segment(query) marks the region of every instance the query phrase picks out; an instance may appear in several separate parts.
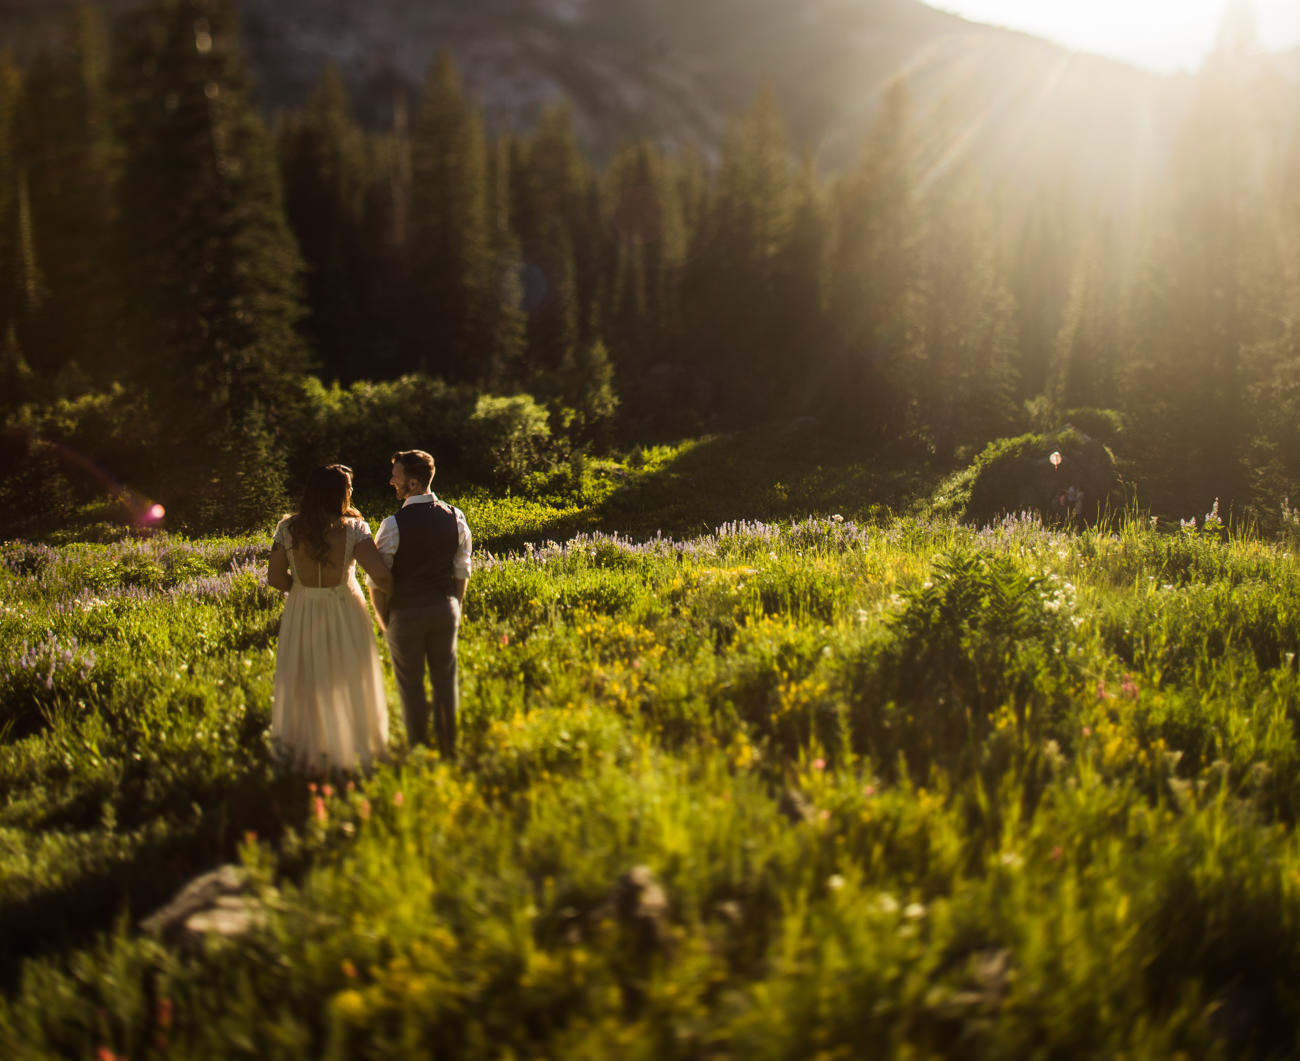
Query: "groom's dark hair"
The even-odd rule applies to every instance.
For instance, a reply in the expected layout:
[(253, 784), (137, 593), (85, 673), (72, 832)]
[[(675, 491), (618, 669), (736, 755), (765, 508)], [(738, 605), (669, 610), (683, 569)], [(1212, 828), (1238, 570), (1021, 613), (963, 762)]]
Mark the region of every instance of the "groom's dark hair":
[(435, 462), (433, 457), (427, 452), (420, 450), (408, 450), (395, 452), (390, 460), (394, 463), (401, 463), (408, 477), (417, 480), (427, 488), (435, 474)]

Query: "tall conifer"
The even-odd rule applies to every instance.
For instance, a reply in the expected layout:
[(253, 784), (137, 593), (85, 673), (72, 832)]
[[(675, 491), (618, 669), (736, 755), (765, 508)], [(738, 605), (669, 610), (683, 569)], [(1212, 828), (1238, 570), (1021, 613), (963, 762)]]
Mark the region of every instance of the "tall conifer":
[(713, 197), (687, 274), (687, 332), (695, 355), (693, 367), (711, 384), (713, 412), (736, 424), (772, 413), (785, 396), (768, 391), (765, 382), (787, 352), (776, 343), (772, 323), (779, 299), (776, 260), (789, 235), (794, 203), (792, 170), (783, 126), (774, 97), (766, 92), (727, 136)]
[(489, 373), (483, 361), (494, 323), (487, 315), (493, 301), (487, 294), (495, 279), (486, 146), (481, 119), (463, 96), (458, 71), (446, 53), (438, 57), (421, 96), (412, 143), (412, 231), (411, 250), (413, 350), (415, 366), (447, 378), (478, 379)]
[(997, 269), (991, 214), (971, 173), (958, 169), (930, 186), (925, 207), (925, 226), (920, 253), (923, 371), (919, 378), (919, 411), (937, 456), (944, 461), (965, 456), (1016, 427), (1014, 302)]
[(72, 11), (58, 51), (43, 51), (34, 61), (24, 82), (20, 142), (34, 260), (40, 272), (40, 296), (20, 329), (20, 340), (37, 370), (50, 376), (72, 361), (104, 378), (115, 370), (116, 275), (111, 246), (117, 161), (107, 83), (108, 44), (100, 10), (82, 2)]
[(173, 500), (196, 512), (199, 497), (235, 488), (223, 461), (235, 458), (271, 469), (258, 452), (222, 449), (232, 434), (249, 441), (268, 438), (250, 427), (249, 417), (259, 410), (271, 418), (296, 398), (309, 358), (295, 327), (301, 315), (300, 288), (301, 260), (285, 219), (272, 143), (254, 110), (238, 44), (238, 26), (230, 0), (159, 0), (126, 18), (118, 74), (124, 109), (123, 241), (129, 254), (135, 367), (161, 397), (178, 444), (190, 446), (186, 460), (173, 470)]
[(1230, 46), (1212, 56), (1198, 77), (1194, 105), (1178, 136), (1141, 303), (1138, 340), (1132, 351), (1125, 402), (1135, 447), (1147, 457), (1145, 480), (1138, 485), (1146, 501), (1168, 515), (1205, 511), (1217, 496), (1224, 510), (1245, 504), (1250, 494), (1248, 458), (1253, 416), (1248, 399), (1253, 371), (1248, 363), (1252, 350), (1275, 334), (1280, 308), (1268, 294), (1280, 267), (1276, 236), (1269, 223), (1267, 174), (1277, 143), (1259, 128), (1260, 118), (1269, 112), (1268, 93), (1232, 18), (1222, 41)]
[(824, 396), (823, 407), (839, 425), (881, 443), (915, 432), (921, 358), (918, 323), (919, 259), (917, 241), (920, 219), (912, 165), (912, 135), (908, 91), (904, 81), (889, 86), (857, 167), (840, 179), (834, 196), (829, 255), (827, 357), (820, 381)]
[(15, 128), (21, 91), (21, 74), (5, 52), (0, 52), (0, 337), (13, 330), (13, 349), (17, 350), (16, 324), (24, 302), (23, 256), (19, 235), (19, 207), (21, 170), (17, 152)]
[(314, 348), (324, 377), (347, 382), (372, 373), (377, 360), (369, 341), (377, 322), (366, 301), (372, 264), (367, 246), (376, 236), (366, 230), (366, 149), (362, 132), (353, 123), (346, 86), (337, 68), (329, 67), (301, 113), (289, 116), (279, 131), (281, 165), (284, 178), (286, 212), (306, 264), (307, 315), (303, 327)]

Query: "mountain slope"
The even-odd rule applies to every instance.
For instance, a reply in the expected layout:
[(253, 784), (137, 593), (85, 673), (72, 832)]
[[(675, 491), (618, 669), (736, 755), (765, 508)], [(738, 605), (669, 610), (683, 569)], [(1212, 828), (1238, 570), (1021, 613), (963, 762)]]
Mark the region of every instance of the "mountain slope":
[[(352, 86), (360, 115), (372, 127), (392, 124), (396, 99), (412, 99), (438, 51), (450, 50), (494, 128), (528, 128), (546, 105), (569, 100), (581, 140), (597, 155), (606, 155), (623, 141), (647, 136), (671, 148), (691, 141), (713, 154), (729, 122), (766, 86), (774, 91), (790, 124), (794, 145), (831, 170), (856, 159), (884, 88), (897, 76), (907, 78), (926, 173), (936, 174), (972, 153), (998, 183), (1068, 180), (1113, 200), (1125, 198), (1131, 181), (1158, 165), (1184, 93), (1179, 79), (1151, 74), (1118, 62), (1077, 54), (1027, 35), (973, 23), (909, 0), (539, 0), (243, 0), (244, 34), (268, 110), (300, 104), (328, 62), (338, 65)], [(28, 54), (73, 0), (0, 0), (0, 42)], [(110, 0), (108, 10), (130, 6), (133, 0)]]

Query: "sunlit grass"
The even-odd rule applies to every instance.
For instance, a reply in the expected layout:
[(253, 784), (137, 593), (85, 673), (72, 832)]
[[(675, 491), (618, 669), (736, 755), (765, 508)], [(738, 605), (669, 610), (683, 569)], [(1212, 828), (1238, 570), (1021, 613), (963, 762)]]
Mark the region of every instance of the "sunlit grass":
[[(370, 777), (325, 789), (272, 773), (265, 739), (278, 600), (258, 579), (261, 540), (4, 547), (0, 594), (5, 645), (58, 646), (31, 667), (10, 651), (0, 681), (8, 732), (0, 749), (0, 885), (7, 970), (0, 1039), (14, 1056), (294, 1056), (607, 1057), (924, 1057), (1266, 1055), (1290, 1049), (1300, 937), (1300, 847), (1296, 839), (1299, 560), (1283, 544), (1127, 522), (1069, 533), (1020, 518), (979, 531), (943, 521), (860, 521), (834, 514), (782, 522), (735, 522), (706, 533), (631, 538), (586, 531), (480, 558), (462, 627), (463, 759), (455, 768), (401, 749)], [(139, 934), (137, 921), (198, 870), (237, 858), (265, 918), (248, 935), (188, 950)], [(487, 538), (529, 540), (530, 528), (593, 515), (612, 493), (556, 502), (463, 499)], [(645, 462), (671, 469), (668, 451)]]

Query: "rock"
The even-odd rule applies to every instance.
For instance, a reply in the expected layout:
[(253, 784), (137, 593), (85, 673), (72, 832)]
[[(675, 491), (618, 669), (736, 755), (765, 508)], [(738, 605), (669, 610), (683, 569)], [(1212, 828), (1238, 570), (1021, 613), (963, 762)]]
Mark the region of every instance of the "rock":
[(621, 876), (615, 887), (613, 898), (616, 915), (625, 927), (632, 928), (646, 944), (657, 945), (663, 941), (664, 925), (668, 911), (668, 901), (666, 893), (649, 868), (642, 864), (630, 869)]
[(202, 935), (216, 934), (231, 937), (245, 934), (251, 929), (265, 924), (265, 912), (256, 901), (240, 896), (221, 896), (215, 906), (200, 911), (190, 916), (183, 925), (187, 932)]
[(259, 901), (248, 893), (248, 885), (241, 868), (228, 863), (187, 882), (169, 902), (140, 922), (142, 932), (159, 937), (170, 943), (186, 945), (213, 934), (229, 937), (240, 936), (265, 922), (265, 913)]
[(793, 787), (785, 787), (778, 798), (778, 810), (793, 824), (800, 824), (813, 821), (816, 816), (815, 808), (802, 793)]

